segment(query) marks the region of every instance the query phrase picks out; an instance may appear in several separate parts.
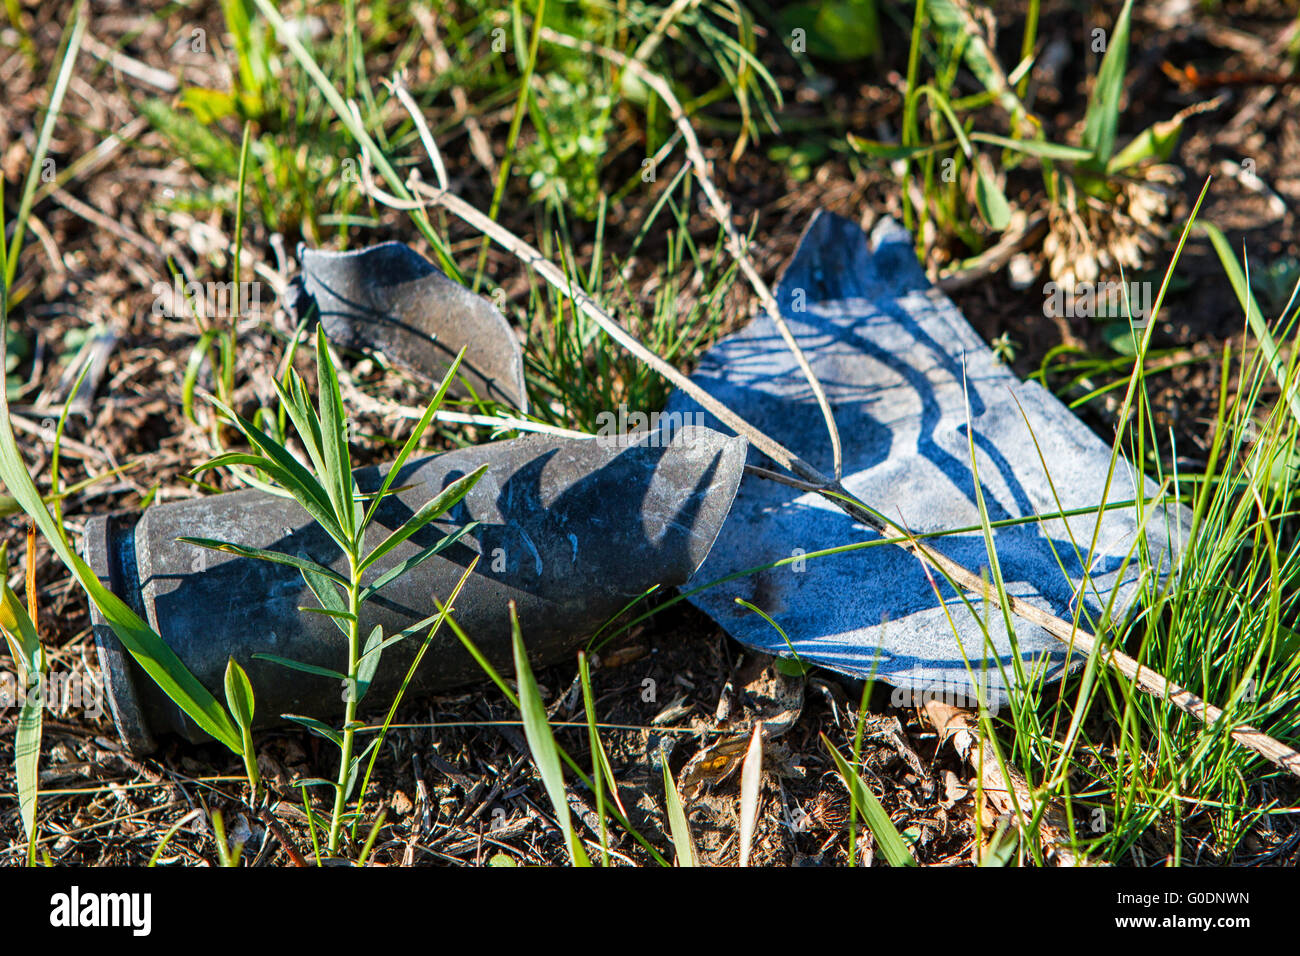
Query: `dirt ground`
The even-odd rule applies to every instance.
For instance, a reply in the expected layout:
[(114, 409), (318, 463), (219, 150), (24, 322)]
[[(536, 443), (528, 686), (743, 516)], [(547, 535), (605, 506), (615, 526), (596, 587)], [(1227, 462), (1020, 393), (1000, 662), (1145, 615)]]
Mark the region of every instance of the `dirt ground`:
[[(66, 504), (68, 526), (78, 533), (88, 516), (202, 493), (183, 475), (211, 452), (206, 434), (184, 418), (177, 398), (196, 331), (188, 321), (157, 318), (150, 309), (170, 256), (187, 274), (200, 273), (231, 225), (218, 214), (196, 218), (158, 202), (160, 193), (203, 185), (139, 118), (138, 100), (159, 92), (83, 52), (50, 148), (59, 165), (86, 164), (74, 178), (40, 198), (18, 272), (13, 320), (33, 348), (18, 373), (33, 384), (13, 405), (33, 474), (39, 482), (50, 466), (45, 434), (67, 392), (59, 359), (73, 331), (101, 322), (118, 336), (93, 403), (70, 420), (63, 478), (69, 484), (131, 462), (132, 467), (73, 496)], [(756, 862), (766, 865), (844, 864), (848, 795), (818, 736), (851, 741), (861, 686), (826, 671), (793, 680), (729, 639), (703, 614), (678, 604), (602, 650), (593, 677), (599, 716), (611, 726), (606, 743), (630, 818), (661, 852), (667, 852), (661, 761), (696, 787), (690, 817), (704, 862), (733, 865), (737, 857), (738, 749), (756, 715), (780, 731), (771, 737)], [(1127, 89), (1133, 91), (1121, 136), (1216, 96), (1217, 107), (1190, 118), (1176, 160), (1185, 170), (1167, 244), (1152, 266), (1162, 271), (1181, 223), (1207, 178), (1213, 177), (1201, 214), (1262, 260), (1299, 255), (1295, 206), (1300, 197), (1300, 91), (1284, 53), (1295, 19), (1277, 4), (1224, 2), (1186, 22), (1162, 22), (1159, 5), (1138, 11)], [(223, 748), (169, 743), (145, 761), (123, 754), (109, 720), (75, 711), (47, 719), (40, 810), (45, 849), (62, 864), (142, 864), (166, 829), (199, 807), (222, 809), (257, 865), (289, 865), (312, 850), (293, 779), (330, 775), (329, 756), (311, 735), (287, 729), (259, 738), (265, 775), (283, 796), (273, 817), (253, 815), (239, 798), (242, 767)], [(391, 738), (365, 803), (390, 810), (373, 859), (384, 864), (481, 863), (502, 852), (521, 864), (562, 861), (563, 845), (519, 729), (497, 724), (518, 718), (494, 690), (470, 687), (463, 694), (409, 702)], [(885, 689), (874, 690), (863, 747), (870, 784), (923, 863), (967, 865), (983, 832), (970, 771), (917, 710), (890, 708)], [(869, 225), (882, 215), (901, 217), (897, 182), (881, 168), (855, 169), (847, 154), (829, 153), (803, 182), (766, 155), (772, 136), (733, 163), (727, 136), (703, 135), (717, 181), (741, 225), (757, 224), (754, 257), (769, 281), (780, 271), (811, 212), (821, 206)], [(1244, 346), (1242, 315), (1208, 242), (1193, 238), (1156, 334), (1155, 347), (1181, 350), (1194, 360), (1161, 376), (1155, 402), (1176, 436), (1179, 460), (1193, 467), (1208, 446), (1222, 348)], [(764, 53), (788, 96), (783, 121), (837, 114), (851, 130), (898, 124), (906, 50), (887, 53), (879, 64), (821, 65), (830, 85), (809, 95), (785, 48), (770, 38)], [(1007, 334), (1018, 346), (1012, 365), (1022, 376), (1036, 371), (1051, 348), (1067, 343), (1105, 354), (1101, 327), (1086, 319), (1045, 318), (1039, 280), (1017, 291), (1003, 272), (953, 295), (985, 340)], [(0, 162), (10, 219), (43, 114), (49, 70), (0, 43)], [(178, 64), (167, 43), (200, 15), (196, 10), (143, 22), (134, 3), (93, 3), (88, 35), (109, 46), (145, 26), (123, 49), (137, 61), (219, 87), (222, 76), (212, 59)], [(56, 670), (87, 673), (96, 666), (85, 598), (46, 549), (37, 554), (41, 636)], [(270, 304), (241, 331), (241, 390), (253, 402), (279, 352)], [(23, 846), (13, 794), (12, 715), (0, 717), (0, 864), (20, 863)], [(1045, 112), (1060, 137), (1078, 134), (1088, 63), (1067, 61)], [(458, 135), (443, 148), (458, 193), (483, 208), (492, 184)], [(584, 720), (572, 665), (539, 674), (556, 722)], [(1234, 862), (1300, 862), (1300, 833), (1269, 831), (1240, 847)], [(206, 821), (192, 818), (164, 853), (165, 862), (209, 863), (216, 857)], [(71, 2), (20, 3), (41, 50), (55, 51)], [(1043, 42), (1059, 34), (1080, 48), (1087, 26), (1073, 4), (1045, 4)], [(536, 225), (518, 183), (507, 195), (503, 220), (526, 239)], [(376, 209), (382, 223), (364, 241), (400, 238), (428, 252), (401, 215)], [(1189, 859), (1226, 863), (1212, 837), (1185, 823)], [(278, 269), (272, 237), (253, 221), (244, 240), (258, 261)], [(1223, 170), (1245, 159), (1281, 202), (1271, 202)], [(16, 571), (23, 567), (25, 524), (11, 517), (0, 523)], [(641, 212), (611, 217), (607, 248), (631, 243)], [(1171, 853), (1170, 837), (1153, 830), (1132, 861), (1158, 863)], [(1223, 76), (1205, 88), (1179, 87), (1162, 64)], [(626, 835), (615, 836), (617, 859), (643, 865), (651, 856)], [(509, 290), (518, 265), (494, 249), (488, 271)], [(472, 263), (478, 239), (454, 222), (450, 227), (456, 253)], [(560, 740), (581, 763), (586, 760), (586, 730), (561, 729)], [(1079, 413), (1107, 441), (1112, 424), (1095, 402)], [(1032, 176), (1007, 183), (1012, 202), (1036, 203)], [(485, 131), (499, 152), (509, 111), (485, 118)], [(716, 227), (697, 209), (692, 223), (709, 246)], [(589, 837), (595, 833), (593, 808), (572, 798)], [(753, 303), (737, 285), (734, 322), (743, 321)], [(391, 433), (393, 425), (372, 415), (357, 431)], [(204, 6), (200, 21), (221, 32), (216, 2)], [(590, 250), (589, 224), (578, 222), (575, 245)], [(660, 254), (664, 237), (651, 235), (640, 256)], [(379, 460), (388, 446), (372, 441), (359, 450)], [(858, 843), (864, 860), (875, 855), (869, 832)], [(110, 131), (126, 131), (116, 148), (103, 148)]]

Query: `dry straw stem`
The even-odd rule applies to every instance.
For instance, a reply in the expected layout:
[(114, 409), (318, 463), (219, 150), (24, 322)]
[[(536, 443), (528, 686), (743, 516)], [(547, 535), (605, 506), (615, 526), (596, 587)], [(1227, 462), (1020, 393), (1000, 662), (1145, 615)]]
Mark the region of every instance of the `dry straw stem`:
[[(572, 301), (612, 339), (695, 400), (700, 405), (782, 467), (794, 474), (854, 519), (885, 537), (904, 539), (894, 542), (980, 600), (998, 598), (989, 593), (990, 583), (962, 565), (912, 537), (908, 531), (854, 497), (837, 480), (826, 475), (745, 420), (639, 341), (586, 293), (570, 283), (564, 272), (536, 249), (468, 203), (444, 189), (413, 181), (409, 188), (425, 202), (408, 203), (377, 188), (363, 162), (363, 184), (377, 200), (398, 208), (429, 204), (445, 209), (501, 246)], [(1096, 636), (1009, 593), (1005, 597), (1011, 611), (1025, 621), (1039, 626), (1077, 653), (1096, 654), (1141, 691), (1167, 701), (1207, 725), (1216, 725), (1224, 715), (1222, 710), (1113, 647), (1107, 649)], [(1300, 753), (1252, 726), (1241, 723), (1230, 732), (1232, 740), (1300, 778)]]
[(154, 68), (96, 39), (93, 35), (87, 34), (81, 44), (90, 55), (125, 75), (168, 94), (173, 94), (178, 91), (179, 85), (175, 77), (166, 71)]

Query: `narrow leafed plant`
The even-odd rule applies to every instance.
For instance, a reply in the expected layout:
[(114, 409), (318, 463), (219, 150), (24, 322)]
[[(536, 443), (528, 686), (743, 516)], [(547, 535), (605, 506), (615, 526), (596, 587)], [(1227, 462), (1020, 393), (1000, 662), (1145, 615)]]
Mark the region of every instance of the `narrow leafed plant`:
[(677, 866), (685, 868), (692, 868), (696, 866), (694, 841), (691, 833), (689, 822), (683, 802), (674, 780), (665, 754), (662, 761), (665, 795), (665, 803), (670, 835), (676, 854)]
[[(250, 453), (224, 453), (196, 469), (196, 473), (220, 467), (252, 469), (289, 494), (333, 540), (342, 554), (343, 572), (300, 556), (206, 538), (182, 538), (196, 546), (293, 567), (299, 571), (321, 606), (302, 609), (327, 615), (338, 625), (346, 640), (346, 670), (337, 671), (270, 655), (254, 655), (286, 668), (342, 682), (346, 711), (340, 729), (308, 716), (284, 715), (332, 743), (340, 752), (337, 780), (324, 783), (334, 789), (333, 811), (329, 826), (328, 853), (336, 856), (347, 815), (346, 808), (365, 756), (382, 739), (377, 736), (363, 753), (355, 753), (358, 708), (374, 679), (383, 650), (437, 620), (436, 614), (387, 639), (378, 624), (363, 634), (362, 606), (380, 591), (456, 541), (475, 525), (468, 523), (380, 574), (374, 573), (380, 562), (398, 546), (455, 506), (483, 475), (486, 465), (455, 481), (374, 546), (367, 549), (366, 535), (395, 479), (421, 440), (456, 374), (462, 356), (458, 356), (375, 494), (363, 496), (354, 479), (340, 384), (322, 328), (315, 337), (319, 400), (313, 408), (302, 378), (290, 367), (283, 382), (275, 382), (279, 397), (309, 461), (305, 465), (287, 447), (213, 397), (210, 401), (253, 447)], [(251, 755), (251, 692), (243, 705), (247, 682), (236, 664), (227, 681), (251, 776), (256, 773), (256, 761)]]
[[(8, 555), (6, 546), (0, 546), (0, 628), (18, 672), (17, 676), (22, 695), (15, 740), (15, 769), (21, 821), (29, 842), (29, 863), (33, 861), (35, 842), (35, 817), (38, 789), (38, 768), (42, 731), (42, 683), (45, 671), (45, 656), (32, 617), (8, 584)], [(32, 567), (30, 553), (27, 566)]]
[[(851, 819), (851, 837), (856, 835), (856, 814), (861, 813), (882, 854), (891, 866), (916, 866), (916, 861), (907, 844), (878, 800), (850, 763), (842, 755), (826, 735), (822, 734), (821, 739), (832, 758), (850, 793)], [(855, 840), (850, 841), (850, 866), (857, 864)], [(865, 711), (860, 711), (859, 722)]]
[(586, 867), (591, 865), (580, 838), (574, 828), (569, 809), (560, 753), (548, 721), (546, 706), (528, 660), (514, 603), (510, 607), (513, 653), (519, 697), (519, 705), (525, 737), (559, 825), (573, 866)]
[(242, 756), (252, 794), (252, 802), (257, 804), (261, 791), (260, 773), (252, 740), (252, 724), (254, 713), (254, 696), (251, 684), (244, 670), (231, 656), (224, 677), (225, 694), (228, 706), (239, 728), (243, 745)]
[(211, 826), (218, 856), (219, 866), (223, 868), (238, 868), (244, 845), (242, 841), (232, 843), (228, 841), (225, 830), (223, 815), (220, 811), (213, 811), (211, 815)]

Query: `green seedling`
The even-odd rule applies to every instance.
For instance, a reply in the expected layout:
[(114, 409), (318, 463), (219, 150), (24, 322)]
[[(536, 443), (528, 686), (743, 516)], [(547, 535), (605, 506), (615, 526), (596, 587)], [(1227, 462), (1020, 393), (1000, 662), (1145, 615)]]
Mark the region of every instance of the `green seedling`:
[[(346, 639), (346, 659), (341, 670), (327, 669), (266, 654), (256, 656), (296, 671), (343, 682), (346, 716), (338, 729), (307, 715), (283, 715), (336, 746), (340, 756), (326, 850), (336, 855), (347, 817), (346, 806), (360, 775), (360, 763), (381, 739), (377, 737), (364, 752), (355, 753), (358, 707), (366, 696), (385, 648), (434, 623), (436, 614), (395, 635), (386, 636), (378, 624), (363, 634), (362, 607), (386, 586), (448, 547), (474, 526), (466, 524), (391, 569), (375, 574), (376, 566), (392, 550), (455, 506), (483, 475), (486, 465), (452, 483), (373, 547), (367, 547), (367, 533), (394, 480), (423, 437), (458, 370), (463, 353), (457, 357), (415, 428), (389, 469), (377, 494), (362, 495), (353, 476), (347, 424), (337, 372), (322, 328), (316, 328), (316, 361), (320, 395), (314, 408), (302, 379), (292, 367), (275, 388), (310, 462), (302, 464), (285, 445), (214, 398), (210, 399), (227, 422), (244, 436), (254, 451), (222, 454), (194, 470), (198, 473), (215, 468), (235, 466), (263, 475), (268, 482), (291, 495), (334, 541), (345, 559), (346, 570), (342, 573), (303, 557), (206, 538), (181, 539), (197, 546), (297, 568), (321, 605), (316, 611), (332, 618)], [(235, 703), (246, 686), (237, 669), (228, 673), (228, 695), (233, 682)], [(241, 713), (232, 705), (243, 728)], [(250, 740), (246, 726), (241, 737)], [(247, 715), (251, 724), (251, 698)]]

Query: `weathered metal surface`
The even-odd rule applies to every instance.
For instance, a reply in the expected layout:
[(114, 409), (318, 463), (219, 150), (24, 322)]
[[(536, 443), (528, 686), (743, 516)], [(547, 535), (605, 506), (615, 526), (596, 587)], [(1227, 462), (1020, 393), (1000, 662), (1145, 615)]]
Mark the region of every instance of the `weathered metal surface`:
[[(973, 436), (979, 479), (991, 521), (1099, 506), (1111, 450), (1036, 382), (1021, 382), (1000, 363), (947, 297), (930, 285), (916, 261), (910, 236), (891, 220), (877, 225), (871, 246), (857, 224), (822, 212), (812, 220), (776, 292), (782, 311), (827, 393), (844, 445), (844, 486), (863, 501), (918, 534), (980, 525), (968, 434)], [(768, 624), (733, 601), (738, 596), (764, 609), (784, 628), (801, 657), (850, 674), (876, 677), (904, 689), (974, 695), (963, 653), (978, 675), (988, 659), (985, 699), (999, 703), (1012, 676), (1013, 647), (995, 598), (971, 611), (938, 574), (941, 605), (920, 562), (897, 547), (885, 545), (795, 563), (712, 587), (690, 598), (739, 641), (771, 653), (789, 655), (784, 639)], [(1087, 565), (1093, 573), (1083, 595), (1085, 627), (1118, 588), (1117, 615), (1134, 598), (1138, 561), (1127, 563), (1138, 529), (1132, 508), (1106, 511), (1091, 560), (1088, 555), (1097, 513), (997, 528), (992, 537), (1009, 592), (1067, 619), (1072, 618)], [(832, 470), (830, 443), (812, 392), (771, 320), (762, 315), (703, 355), (693, 381), (826, 473)], [(837, 546), (879, 538), (820, 496), (748, 476), (711, 556), (688, 583), (692, 588), (743, 570)], [(1064, 646), (1040, 628), (1016, 620), (1014, 641), (1027, 668), (1057, 679), (1067, 667)], [(1151, 517), (1147, 534), (1154, 560), (1167, 568), (1188, 528), (1185, 509), (1171, 509)], [(990, 566), (981, 530), (930, 538), (929, 544), (975, 571)], [(1109, 501), (1132, 499), (1138, 483), (1148, 496), (1158, 491), (1153, 483), (1132, 473), (1121, 459)], [(669, 402), (669, 410), (695, 411), (696, 405), (679, 391)], [(752, 448), (751, 462), (772, 466)]]
[[(627, 439), (583, 440), (537, 436), (458, 450), (407, 465), (394, 486), (405, 488), (378, 511), (370, 538), (377, 543), (446, 485), (485, 463), (489, 469), (454, 512), (418, 533), (378, 563), (374, 576), (428, 547), (456, 526), (475, 520), (481, 524), (459, 542), (380, 592), (362, 611), (362, 634), (381, 623), (389, 636), (436, 612), (434, 597), (445, 601), (475, 554), (481, 559), (458, 598), (456, 619), (497, 667), (511, 668), (508, 602), (517, 604), (531, 658), (542, 665), (570, 655), (593, 631), (653, 585), (678, 586), (702, 563), (727, 515), (742, 473), (746, 443), (712, 430), (688, 426), (661, 444), (658, 432)], [(244, 665), (254, 686), (259, 724), (273, 723), (286, 712), (328, 719), (343, 711), (341, 688), (334, 682), (251, 658), (260, 651), (338, 671), (346, 668), (346, 643), (332, 619), (298, 609), (320, 606), (295, 568), (203, 550), (176, 540), (184, 534), (302, 555), (346, 573), (342, 552), (295, 502), (254, 490), (151, 506), (143, 515), (92, 519), (86, 537), (86, 557), (99, 576), (143, 617), (219, 700), (228, 656)], [(153, 749), (156, 735), (175, 732), (196, 741), (203, 736), (139, 669), (97, 614), (93, 627), (114, 720), (125, 742), (138, 753)], [(449, 629), (444, 629), (428, 651), (415, 680), (414, 691), (439, 691), (486, 678)], [(367, 702), (386, 707), (422, 640), (422, 632), (386, 650)], [(383, 472), (370, 468), (356, 474), (362, 491), (377, 489)]]
[[(330, 340), (345, 348), (381, 353), (386, 360), (430, 383), (438, 383), (462, 346), (468, 349), (460, 370), (478, 397), (506, 404), (521, 411), (528, 410), (520, 342), (503, 316), (490, 302), (453, 281), (408, 246), (398, 242), (389, 242), (350, 252), (336, 252), (299, 247), (302, 272), (295, 283), (291, 307), (301, 320), (314, 309)], [(458, 382), (451, 392), (464, 396), (468, 392)]]

